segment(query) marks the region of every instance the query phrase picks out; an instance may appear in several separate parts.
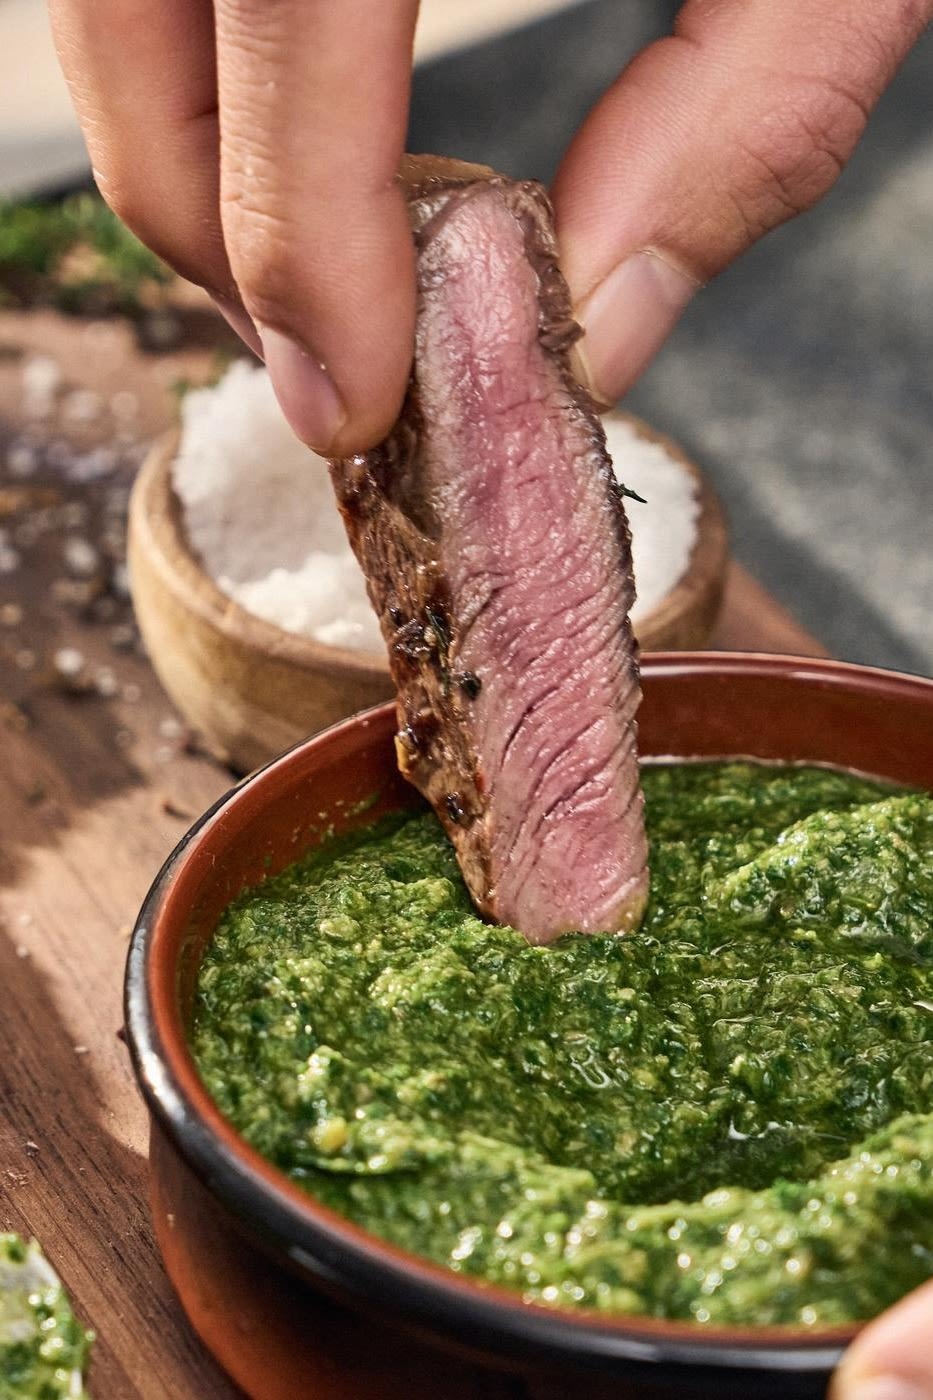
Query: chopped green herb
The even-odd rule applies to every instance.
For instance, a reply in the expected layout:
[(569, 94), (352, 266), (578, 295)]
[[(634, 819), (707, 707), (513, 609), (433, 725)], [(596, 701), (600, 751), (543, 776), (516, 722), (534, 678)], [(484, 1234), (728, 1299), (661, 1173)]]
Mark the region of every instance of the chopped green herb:
[(833, 1324), (871, 1316), (933, 1273), (933, 799), (819, 768), (772, 768), (739, 762), (648, 767), (643, 775), (652, 870), (652, 898), (641, 930), (628, 936), (568, 936), (545, 950), (476, 917), (450, 847), (433, 815), (401, 816), (320, 851), (239, 898), (224, 915), (201, 968), (191, 1041), (202, 1075), (221, 1108), (253, 1145), (313, 1195), (381, 1236), (459, 1271), (517, 1288), (530, 1300), (724, 1324)]
[(65, 1289), (35, 1240), (27, 1243), (15, 1234), (0, 1234), (0, 1400), (81, 1400), (89, 1396), (82, 1380), (93, 1335), (75, 1320)]
[(160, 289), (172, 280), (173, 273), (133, 235), (95, 194), (81, 193), (53, 203), (0, 202), (0, 296), (9, 305), (25, 306), (50, 304), (69, 314), (141, 314), (158, 302)]

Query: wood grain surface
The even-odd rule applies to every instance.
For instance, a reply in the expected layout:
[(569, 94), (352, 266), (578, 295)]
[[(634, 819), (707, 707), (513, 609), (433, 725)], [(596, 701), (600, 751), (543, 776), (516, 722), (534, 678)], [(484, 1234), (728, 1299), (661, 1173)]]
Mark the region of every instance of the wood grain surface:
[[(88, 505), (84, 532), (134, 469), (132, 452), (104, 480), (81, 483), (46, 461), (26, 480), (0, 465), (0, 525), (18, 560), (0, 579), (0, 1226), (38, 1237), (72, 1293), (77, 1312), (98, 1334), (89, 1377), (97, 1400), (219, 1400), (235, 1393), (188, 1327), (166, 1281), (151, 1236), (147, 1201), (146, 1122), (120, 1035), (123, 966), (131, 923), (152, 876), (187, 826), (230, 782), (229, 773), (196, 749), (173, 715), (145, 659), (128, 641), (125, 596), (115, 558), (101, 592), (83, 603), (62, 584), (64, 539), (71, 533), (66, 506)], [(0, 464), (22, 435), (22, 357), (37, 346), (64, 359), (65, 379), (54, 413), (65, 414), (62, 393), (89, 383), (103, 395), (129, 383), (140, 397), (133, 430), (143, 439), (164, 425), (170, 413), (169, 381), (176, 372), (206, 374), (210, 358), (203, 349), (187, 352), (170, 365), (143, 363), (125, 337), (95, 357), (86, 353), (94, 338), (57, 324), (0, 317)], [(824, 653), (741, 568), (731, 568), (717, 641), (726, 647)], [(352, 1394), (363, 1400), (419, 1400), (437, 1396), (441, 1362), (413, 1352), (398, 1383), (375, 1356), (358, 1361), (353, 1390), (338, 1378), (320, 1400)], [(465, 1400), (555, 1400), (546, 1387), (454, 1364), (446, 1394)], [(53, 660), (64, 646), (80, 652), (90, 685), (66, 686)], [(66, 524), (35, 539), (23, 526), (44, 509), (54, 509)], [(60, 416), (45, 432), (44, 445), (67, 440), (67, 425)], [(102, 411), (100, 434), (114, 430)]]

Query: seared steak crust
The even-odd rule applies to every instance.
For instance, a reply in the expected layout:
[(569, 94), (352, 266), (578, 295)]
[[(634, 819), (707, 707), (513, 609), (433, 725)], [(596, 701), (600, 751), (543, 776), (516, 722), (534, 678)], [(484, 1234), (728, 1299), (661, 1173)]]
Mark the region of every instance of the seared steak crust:
[(330, 465), (339, 502), (385, 636), (398, 696), (397, 752), (400, 769), (429, 799), (454, 843), (467, 885), (482, 912), (519, 928), (532, 942), (546, 942), (567, 931), (625, 929), (639, 920), (648, 880), (633, 721), (639, 697), (635, 646), (627, 616), (634, 598), (628, 525), (598, 415), (569, 370), (568, 350), (579, 334), (557, 261), (549, 201), (536, 182), (513, 182), (480, 167), (408, 157), (403, 170), (417, 250), (419, 308), (413, 376), (401, 417), (389, 437), (373, 451)]

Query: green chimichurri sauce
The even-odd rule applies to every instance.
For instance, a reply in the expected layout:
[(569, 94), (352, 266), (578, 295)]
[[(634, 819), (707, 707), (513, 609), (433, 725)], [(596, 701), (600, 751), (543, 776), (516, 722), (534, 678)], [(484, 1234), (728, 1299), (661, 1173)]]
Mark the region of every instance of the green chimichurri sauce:
[(817, 768), (773, 768), (737, 763), (648, 767), (643, 774), (652, 871), (651, 901), (641, 930), (629, 936), (569, 936), (547, 949), (531, 948), (515, 931), (486, 925), (474, 913), (447, 841), (431, 815), (400, 818), (333, 845), (241, 897), (227, 910), (202, 965), (192, 1033), (194, 1053), (210, 1093), (246, 1138), (314, 1196), (377, 1234), (458, 1271), (515, 1287), (529, 1299), (713, 1323), (829, 1324), (871, 1316), (933, 1273), (933, 798)]
[(27, 1243), (16, 1234), (0, 1233), (0, 1400), (83, 1400), (90, 1400), (82, 1379), (93, 1334), (85, 1330), (74, 1317), (65, 1289), (35, 1241)]

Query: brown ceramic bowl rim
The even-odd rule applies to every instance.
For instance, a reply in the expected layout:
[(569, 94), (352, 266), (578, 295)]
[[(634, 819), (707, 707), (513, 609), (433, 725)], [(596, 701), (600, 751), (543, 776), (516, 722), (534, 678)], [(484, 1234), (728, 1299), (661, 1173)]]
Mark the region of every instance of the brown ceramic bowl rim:
[[(391, 722), (394, 706), (390, 702), (354, 716), (302, 742), (234, 786), (195, 823), (163, 865), (143, 905), (130, 945), (126, 982), (126, 1025), (135, 1071), (148, 1106), (180, 1154), (253, 1239), (325, 1290), (406, 1319), (410, 1327), (484, 1348), (500, 1356), (596, 1365), (642, 1361), (672, 1366), (827, 1374), (859, 1328), (719, 1327), (525, 1303), (517, 1292), (466, 1278), (383, 1241), (315, 1201), (257, 1153), (221, 1114), (199, 1077), (187, 1046), (177, 995), (166, 992), (175, 982), (160, 965), (167, 942), (166, 901), (182, 870), (195, 860), (206, 836), (250, 787), (273, 782), (275, 773), (311, 751), (325, 748), (358, 729)], [(919, 698), (933, 708), (933, 680), (830, 660), (747, 653), (657, 653), (642, 660), (646, 675), (785, 676), (875, 696)]]

